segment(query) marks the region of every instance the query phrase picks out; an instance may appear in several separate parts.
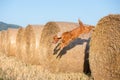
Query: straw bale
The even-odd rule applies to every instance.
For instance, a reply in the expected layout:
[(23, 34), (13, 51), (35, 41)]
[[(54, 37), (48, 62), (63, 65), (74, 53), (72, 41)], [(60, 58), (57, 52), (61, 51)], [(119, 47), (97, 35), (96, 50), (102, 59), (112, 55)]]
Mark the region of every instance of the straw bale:
[(0, 53), (2, 49), (1, 37), (1, 30), (0, 32)]
[(26, 40), (25, 39), (26, 45), (26, 50), (27, 56), (28, 56), (26, 60), (27, 60), (27, 63), (34, 64), (39, 64), (39, 58), (40, 54), (39, 56), (40, 51), (39, 53), (40, 48), (39, 50), (40, 46), (39, 47), (40, 40), (41, 32), (43, 28), (43, 25), (28, 25), (25, 30), (25, 35), (24, 33)]
[(2, 31), (1, 32), (1, 52), (6, 53), (6, 48), (7, 44), (6, 46), (7, 39), (7, 35), (6, 37), (7, 32), (4, 30)]
[(96, 32), (93, 32), (90, 44), (90, 66), (94, 80), (120, 80), (120, 14), (112, 14), (114, 15), (110, 15), (106, 16), (100, 20), (96, 26), (95, 31)]
[(7, 39), (6, 46), (7, 44), (6, 48), (6, 52), (7, 56), (15, 56), (16, 52), (16, 48), (17, 50), (16, 45), (16, 40), (18, 29), (9, 28), (7, 31)]
[(82, 37), (77, 38), (77, 39), (70, 43), (70, 45), (69, 45), (62, 50), (57, 53), (57, 55), (53, 55), (54, 51), (54, 50), (57, 45), (52, 43), (53, 39), (53, 36), (59, 33), (62, 33), (66, 31), (69, 31), (79, 26), (77, 23), (61, 22), (48, 22), (44, 27), (44, 28), (42, 32), (40, 43), (41, 59), (40, 57), (42, 66), (47, 69), (54, 73), (67, 72), (83, 72), (84, 70), (84, 69), (88, 68), (88, 64), (87, 66), (85, 66), (87, 59), (85, 58), (88, 53), (87, 54), (88, 50), (88, 47), (87, 47), (89, 43), (89, 38), (91, 34), (87, 34), (82, 36)]
[(25, 40), (26, 42), (25, 38), (25, 34), (24, 36), (25, 32), (25, 28), (19, 28), (18, 31), (16, 40), (17, 52), (15, 56), (23, 61), (26, 61), (27, 57), (26, 48), (26, 44)]

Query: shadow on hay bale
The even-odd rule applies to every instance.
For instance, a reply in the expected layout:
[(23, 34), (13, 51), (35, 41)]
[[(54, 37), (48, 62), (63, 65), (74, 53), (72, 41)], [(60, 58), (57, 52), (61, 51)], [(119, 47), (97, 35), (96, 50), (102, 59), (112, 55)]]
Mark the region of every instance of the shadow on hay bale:
[(95, 31), (92, 35), (92, 36), (90, 44), (90, 69), (91, 67), (92, 74), (95, 80), (120, 80), (120, 15), (109, 15), (105, 17), (100, 20), (97, 25)]
[(7, 44), (6, 49), (6, 53), (4, 53), (8, 56), (15, 56), (16, 52), (17, 53), (16, 49), (17, 51), (16, 44), (16, 40), (18, 29), (14, 29), (10, 28), (7, 30), (6, 38), (7, 38), (6, 46)]
[(41, 25), (28, 25), (25, 29), (21, 28), (18, 30), (17, 39), (17, 51), (18, 53), (16, 55), (18, 58), (25, 62), (29, 64), (39, 64), (39, 55), (40, 57), (39, 52), (40, 54), (39, 49), (39, 45), (41, 33), (43, 26)]
[[(59, 33), (63, 33), (64, 32), (69, 31), (79, 26), (79, 25), (75, 23), (63, 22), (48, 22), (44, 27), (44, 28), (42, 32), (40, 43), (40, 48), (41, 54), (42, 54), (40, 59), (42, 66), (43, 66), (49, 70), (54, 73), (59, 72), (81, 72), (85, 71), (84, 69), (85, 67), (84, 62), (86, 45), (88, 44), (89, 40), (89, 38), (91, 34), (87, 34), (80, 37), (75, 40), (62, 50), (59, 52), (57, 56), (52, 54), (54, 53), (54, 49), (56, 46), (56, 45), (52, 43), (53, 39), (53, 36)], [(61, 58), (56, 58), (58, 56)]]

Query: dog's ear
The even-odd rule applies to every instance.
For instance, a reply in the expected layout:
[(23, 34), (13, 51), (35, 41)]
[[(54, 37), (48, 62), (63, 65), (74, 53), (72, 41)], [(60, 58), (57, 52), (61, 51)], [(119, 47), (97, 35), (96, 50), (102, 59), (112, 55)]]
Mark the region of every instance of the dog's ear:
[(60, 40), (58, 39), (61, 39), (61, 37), (58, 37), (56, 34), (55, 36), (54, 34), (52, 43), (56, 43)]

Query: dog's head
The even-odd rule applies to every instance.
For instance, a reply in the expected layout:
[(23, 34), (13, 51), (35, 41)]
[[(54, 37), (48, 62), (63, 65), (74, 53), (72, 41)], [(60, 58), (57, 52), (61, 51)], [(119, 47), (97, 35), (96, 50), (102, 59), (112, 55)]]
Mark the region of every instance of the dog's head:
[(56, 43), (60, 40), (58, 39), (61, 39), (61, 37), (58, 37), (56, 34), (54, 37), (53, 35), (53, 43), (57, 44)]

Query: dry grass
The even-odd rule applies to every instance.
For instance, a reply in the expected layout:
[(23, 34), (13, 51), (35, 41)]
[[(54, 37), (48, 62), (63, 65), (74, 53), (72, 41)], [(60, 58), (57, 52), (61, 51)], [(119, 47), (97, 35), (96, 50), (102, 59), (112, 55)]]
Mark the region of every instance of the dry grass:
[(0, 79), (7, 80), (92, 80), (92, 78), (90, 78), (84, 74), (78, 73), (63, 73), (55, 74), (48, 72), (50, 71), (45, 70), (40, 66), (36, 65), (38, 66), (34, 65), (28, 65), (18, 60), (17, 58), (13, 57), (5, 57), (7, 56), (1, 53), (0, 54)]
[(41, 47), (40, 45), (41, 55), (42, 53), (40, 60), (41, 58), (41, 63), (43, 67), (49, 70), (54, 73), (55, 71), (55, 73), (66, 72), (73, 72), (77, 73), (79, 72), (83, 72), (83, 71), (86, 67), (85, 68), (85, 63), (87, 59), (84, 57), (86, 57), (85, 54), (88, 55), (87, 51), (89, 50), (86, 48), (90, 47), (88, 45), (90, 34), (83, 35), (81, 36), (77, 39), (72, 42), (71, 43), (71, 44), (67, 46), (67, 47), (60, 51), (55, 55), (53, 55), (55, 47), (56, 47), (56, 45), (52, 43), (53, 39), (53, 36), (59, 33), (62, 33), (66, 31), (69, 31), (79, 26), (79, 25), (75, 23), (61, 22), (50, 22), (46, 24), (42, 32), (40, 43)]
[(90, 48), (90, 62), (91, 70), (95, 80), (120, 80), (120, 15), (109, 15), (105, 17), (100, 20), (97, 25), (95, 31), (92, 35), (91, 43)]

